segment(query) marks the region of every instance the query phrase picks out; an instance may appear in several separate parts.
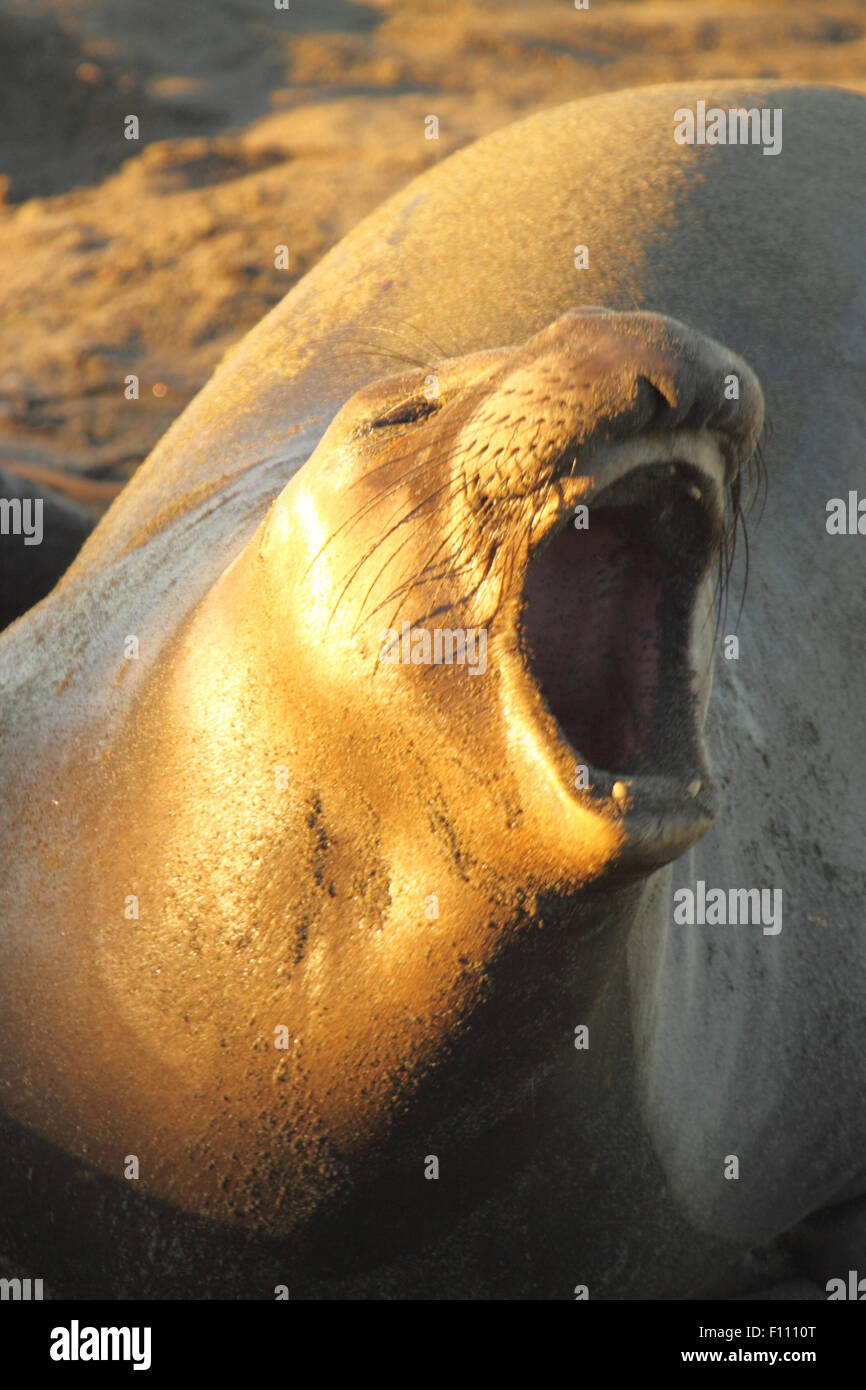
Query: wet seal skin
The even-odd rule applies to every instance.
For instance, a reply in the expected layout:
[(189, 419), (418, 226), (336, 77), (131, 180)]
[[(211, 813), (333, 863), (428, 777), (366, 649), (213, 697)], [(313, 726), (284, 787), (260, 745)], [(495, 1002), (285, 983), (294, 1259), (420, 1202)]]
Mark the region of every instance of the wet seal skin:
[[(825, 499), (855, 485), (864, 412), (862, 99), (843, 92), (765, 84), (653, 88), (575, 104), (522, 121), (441, 163), (355, 229), (232, 353), (110, 509), (59, 586), (1, 638), (3, 800), (0, 1247), (70, 1295), (271, 1297), (278, 1282), (300, 1297), (673, 1297), (736, 1294), (813, 1269), (801, 1222), (862, 1194), (863, 989), (861, 715), (846, 696), (859, 682), (862, 559), (824, 529)], [(758, 148), (680, 146), (672, 137), (673, 112), (700, 99), (720, 108), (769, 105), (784, 112), (785, 150), (766, 161)], [(714, 610), (767, 409), (767, 506), (752, 541), (737, 658), (717, 659), (714, 636), (732, 631), (737, 606)], [(673, 895), (698, 883), (784, 892), (784, 930), (677, 922)], [(426, 659), (423, 635), (442, 634), (484, 633), (485, 664)], [(400, 661), (382, 661), (385, 634), (407, 631)], [(589, 270), (575, 269), (575, 244), (590, 247)]]

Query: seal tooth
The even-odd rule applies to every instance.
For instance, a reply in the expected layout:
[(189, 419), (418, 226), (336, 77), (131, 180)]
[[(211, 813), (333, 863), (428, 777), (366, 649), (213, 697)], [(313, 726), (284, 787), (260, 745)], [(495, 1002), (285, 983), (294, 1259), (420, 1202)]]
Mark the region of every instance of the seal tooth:
[(688, 495), (697, 501), (702, 500), (702, 493), (700, 488), (695, 484), (690, 484), (687, 489)]
[(692, 781), (688, 786), (687, 790), (690, 798), (694, 798), (699, 792), (702, 786), (702, 781), (699, 779)]
[(611, 794), (614, 800), (621, 804), (627, 798), (627, 789), (626, 784), (618, 780), (612, 786)]

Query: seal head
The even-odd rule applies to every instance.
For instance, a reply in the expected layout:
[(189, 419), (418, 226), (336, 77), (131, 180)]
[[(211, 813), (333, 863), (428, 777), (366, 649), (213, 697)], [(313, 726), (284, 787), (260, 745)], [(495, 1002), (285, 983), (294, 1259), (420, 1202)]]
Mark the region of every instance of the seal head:
[[(466, 854), (501, 874), (497, 845), (512, 864), (516, 849), (534, 885), (580, 886), (608, 867), (618, 876), (646, 873), (677, 856), (707, 829), (716, 803), (700, 733), (711, 684), (711, 585), (724, 531), (725, 496), (754, 450), (764, 417), (760, 388), (746, 364), (707, 338), (659, 315), (580, 310), (567, 313), (522, 346), (470, 355), (376, 383), (356, 394), (339, 414), (307, 464), (285, 489), (225, 586), (246, 586), (271, 615), (270, 631), (279, 648), (287, 632), (319, 710), (330, 709), (329, 738), (342, 727), (357, 751), (369, 739), (370, 767), (382, 767), (381, 734), (388, 720), (409, 731), (420, 724), (435, 767), (455, 769), (437, 787)], [(364, 681), (369, 693), (362, 713), (344, 722), (333, 698), (348, 682)], [(466, 633), (467, 661), (436, 660), (436, 632)], [(461, 796), (471, 803), (471, 815), (456, 809)], [(485, 654), (472, 659), (473, 637)]]

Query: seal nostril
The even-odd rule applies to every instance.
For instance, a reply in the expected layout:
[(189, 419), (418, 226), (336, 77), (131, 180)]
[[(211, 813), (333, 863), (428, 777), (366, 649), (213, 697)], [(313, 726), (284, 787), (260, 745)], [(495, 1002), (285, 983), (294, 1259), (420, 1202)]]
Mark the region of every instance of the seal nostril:
[(663, 389), (646, 376), (640, 375), (638, 379), (638, 401), (641, 415), (648, 423), (663, 429), (670, 423), (670, 417), (677, 408), (676, 394), (671, 390), (669, 394), (674, 399), (670, 399)]

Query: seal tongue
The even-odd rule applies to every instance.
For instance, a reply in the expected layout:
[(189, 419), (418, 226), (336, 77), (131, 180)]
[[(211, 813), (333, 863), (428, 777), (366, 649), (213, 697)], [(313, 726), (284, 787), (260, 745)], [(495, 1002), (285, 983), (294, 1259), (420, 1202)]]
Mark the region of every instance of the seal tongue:
[(647, 766), (653, 752), (657, 701), (661, 675), (665, 562), (657, 549), (643, 538), (620, 509), (593, 510), (591, 528), (586, 531), (565, 530), (556, 535), (530, 567), (525, 588), (524, 637), (533, 674), (570, 744), (595, 767), (619, 772), (638, 771)]

